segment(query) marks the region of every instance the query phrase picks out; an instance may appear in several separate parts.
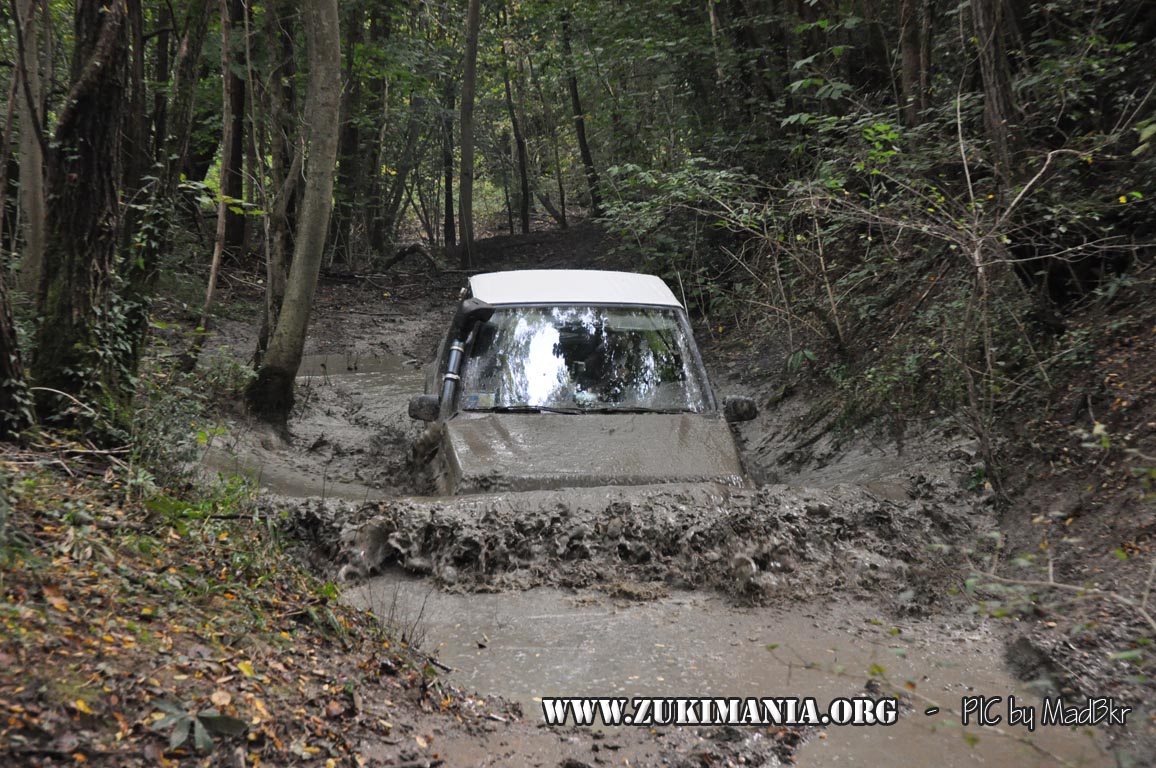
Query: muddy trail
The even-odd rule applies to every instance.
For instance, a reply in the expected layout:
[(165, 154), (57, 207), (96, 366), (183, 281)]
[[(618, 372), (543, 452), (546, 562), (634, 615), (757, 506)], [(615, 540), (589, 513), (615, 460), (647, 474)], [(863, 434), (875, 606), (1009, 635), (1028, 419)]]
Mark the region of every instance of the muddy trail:
[[(989, 546), (997, 521), (988, 499), (965, 489), (975, 462), (975, 445), (950, 433), (923, 434), (900, 449), (865, 439), (837, 442), (820, 428), (800, 429), (786, 416), (799, 402), (742, 426), (739, 436), (750, 475), (765, 482), (754, 490), (697, 484), (432, 497), (425, 468), (411, 457), (425, 426), (406, 417), (408, 398), (423, 391), (424, 370), (447, 326), (464, 274), (420, 271), (324, 282), (302, 369), (289, 442), (237, 419), (223, 425), (204, 458), (209, 469), (249, 474), (267, 491), (261, 505), (297, 539), (313, 568), (345, 589), (344, 599), (392, 622), (438, 661), (449, 683), (522, 706), (522, 722), (496, 723), (485, 735), (444, 726), (438, 755), (448, 765), (778, 765), (870, 765), (888, 759), (903, 764), (1114, 765), (1103, 736), (1064, 729), (977, 728), (959, 724), (960, 696), (978, 693), (1034, 701), (1049, 690), (1024, 688), (1007, 667), (1003, 637), (959, 596), (971, 553)], [(904, 714), (895, 728), (747, 728), (709, 727), (573, 729), (541, 727), (541, 696), (761, 696), (900, 695)], [(597, 229), (581, 226), (574, 231), (484, 241), (481, 257), (487, 269), (562, 267), (620, 268)], [(706, 364), (718, 394), (750, 393), (749, 365), (725, 360), (707, 343)], [(251, 344), (245, 323), (228, 326), (213, 354), (234, 359)], [(929, 702), (943, 709), (940, 718), (922, 715)]]

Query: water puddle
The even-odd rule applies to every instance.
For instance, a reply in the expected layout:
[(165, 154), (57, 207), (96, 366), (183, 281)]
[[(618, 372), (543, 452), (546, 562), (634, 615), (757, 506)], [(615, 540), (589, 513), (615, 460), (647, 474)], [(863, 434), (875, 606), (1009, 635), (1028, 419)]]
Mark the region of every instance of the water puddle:
[[(913, 681), (917, 691), (946, 709), (938, 716), (926, 717), (922, 700), (894, 726), (883, 728), (830, 727), (822, 739), (813, 739), (799, 754), (800, 765), (895, 764), (954, 766), (988, 765), (1047, 766), (1057, 762), (1017, 741), (974, 726), (964, 729), (946, 707), (958, 709), (963, 695), (1016, 696), (1017, 702), (1039, 701), (1004, 671), (1000, 641), (970, 620), (891, 623), (862, 606), (837, 605), (790, 608), (737, 608), (718, 596), (700, 592), (676, 592), (661, 600), (625, 602), (594, 591), (569, 592), (541, 587), (521, 593), (444, 594), (420, 579), (390, 573), (347, 591), (345, 600), (391, 620), (453, 670), (447, 679), (463, 688), (520, 702), (530, 723), (539, 722), (541, 696), (816, 696), (822, 706), (834, 696), (861, 696), (871, 668), (882, 668), (887, 679), (898, 685)], [(1088, 735), (1055, 726), (1037, 729), (1033, 735), (1018, 725), (1008, 730), (1073, 763), (1086, 766), (1113, 764)]]
[(318, 497), (356, 501), (377, 500), (406, 490), (405, 450), (424, 426), (407, 417), (408, 400), (423, 391), (424, 375), (417, 362), (390, 355), (339, 354), (309, 355), (302, 360), (297, 381), (297, 408), (292, 421), (293, 444), (285, 445), (275, 437), (238, 424), (208, 447), (202, 464), (217, 472), (246, 475), (268, 492), (293, 498)]

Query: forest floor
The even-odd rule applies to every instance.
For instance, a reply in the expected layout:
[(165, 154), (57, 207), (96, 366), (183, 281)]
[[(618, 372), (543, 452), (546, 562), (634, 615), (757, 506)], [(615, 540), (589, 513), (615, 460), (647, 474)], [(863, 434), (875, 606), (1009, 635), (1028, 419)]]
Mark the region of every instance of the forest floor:
[[(248, 470), (270, 494), (232, 482), (200, 500), (126, 492), (122, 469), (68, 442), (3, 455), (15, 532), (2, 573), (4, 636), (0, 651), (0, 707), (8, 715), (0, 746), (20, 764), (194, 765), (727, 765), (824, 764), (823, 753), (799, 751), (836, 733), (812, 728), (546, 729), (519, 704), (460, 689), (416, 643), (418, 626), (391, 627), (340, 599), (339, 577), (362, 531), (387, 525), (397, 562), (450, 592), (478, 595), (541, 586), (559, 588), (622, 611), (645, 602), (664, 610), (672, 593), (710, 592), (734, 606), (804, 606), (819, 622), (855, 624), (854, 632), (919, 634), (921, 648), (945, 648), (982, 635), (972, 652), (1003, 656), (1012, 675), (1075, 701), (1102, 695), (1136, 708), (1125, 729), (1105, 729), (1092, 755), (1013, 733), (1038, 764), (1146, 764), (1155, 744), (1146, 642), (1155, 508), (1130, 470), (1143, 464), (1127, 447), (1154, 455), (1156, 328), (1126, 326), (1085, 373), (1060, 387), (1051, 412), (1026, 417), (1004, 442), (1011, 503), (1003, 506), (976, 478), (978, 446), (947, 419), (901, 436), (835, 430), (821, 392), (784, 373), (784, 349), (766, 332), (698, 322), (696, 332), (717, 390), (755, 395), (761, 416), (739, 429), (749, 470), (762, 487), (720, 500), (680, 488), (617, 500), (586, 501), (542, 496), (514, 508), (497, 504), (454, 517), (451, 504), (406, 496), (429, 488), (406, 454), (422, 429), (404, 415), (466, 278), (413, 259), (384, 276), (327, 275), (320, 286), (289, 445), (225, 407), (204, 434), (205, 464), (220, 471)], [(629, 268), (592, 226), (482, 241), (477, 261), (485, 268)], [(256, 287), (239, 278), (203, 369), (224, 372), (243, 362), (252, 348)], [(1034, 551), (1048, 570), (998, 571), (1022, 583), (969, 583), (972, 557), (996, 551), (994, 532), (1002, 533), (1004, 561)], [(921, 709), (933, 689), (880, 673), (845, 684), (842, 696), (887, 688)], [(583, 559), (531, 547), (527, 529), (539, 540), (572, 542), (581, 529)], [(1100, 418), (1107, 447), (1087, 448), (1088, 410)], [(888, 753), (900, 762), (933, 758), (892, 745)], [(478, 557), (479, 546), (514, 551), (507, 559)], [(704, 533), (687, 547), (684, 533), (697, 526)], [(706, 621), (733, 618), (724, 604)], [(609, 511), (621, 519), (612, 531), (604, 524)], [(1075, 328), (1104, 318), (1074, 318)]]

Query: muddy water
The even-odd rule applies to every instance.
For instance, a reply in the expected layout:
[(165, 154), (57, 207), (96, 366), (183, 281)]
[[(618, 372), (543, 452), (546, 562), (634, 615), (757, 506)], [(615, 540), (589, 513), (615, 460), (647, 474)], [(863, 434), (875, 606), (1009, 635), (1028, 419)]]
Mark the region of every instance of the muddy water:
[[(832, 727), (801, 750), (798, 763), (809, 766), (878, 764), (960, 766), (977, 765), (1057, 765), (1056, 756), (1080, 765), (1112, 765), (1089, 736), (1057, 727), (1008, 730), (1054, 754), (1043, 755), (1017, 740), (974, 726), (963, 728), (956, 714), (963, 696), (985, 694), (1038, 702), (1003, 670), (1000, 642), (971, 619), (895, 623), (859, 604), (781, 608), (737, 608), (723, 598), (702, 592), (676, 592), (648, 602), (628, 602), (591, 591), (574, 593), (544, 588), (517, 593), (445, 594), (416, 578), (390, 573), (348, 591), (345, 597), (354, 605), (391, 617), (454, 671), (447, 676), (453, 684), (487, 695), (499, 695), (522, 703), (528, 722), (539, 721), (543, 696), (814, 696), (824, 705), (831, 697), (862, 695), (871, 667), (880, 667), (893, 684), (915, 683), (916, 691), (944, 708), (940, 716), (924, 716), (922, 699), (893, 726), (885, 728)], [(963, 737), (979, 739), (970, 747)]]
[(423, 391), (424, 380), (420, 364), (395, 355), (340, 354), (307, 355), (302, 361), (297, 380), (297, 410), (292, 420), (292, 445), (286, 445), (275, 436), (238, 424), (208, 449), (202, 463), (213, 470), (249, 476), (265, 490), (289, 497), (341, 498), (356, 501), (382, 499), (397, 491), (410, 490), (397, 484), (405, 473), (404, 458), (409, 444), (421, 431), (423, 426), (407, 417), (408, 400)]
[[(784, 608), (742, 608), (710, 591), (655, 591), (659, 598), (640, 602), (617, 599), (594, 589), (567, 591), (541, 587), (525, 591), (464, 594), (440, 593), (429, 581), (391, 572), (347, 591), (345, 599), (391, 620), (451, 668), (450, 681), (464, 688), (521, 702), (530, 724), (538, 721), (542, 696), (815, 696), (823, 704), (832, 697), (861, 695), (871, 667), (882, 667), (888, 680), (898, 686), (913, 682), (917, 692), (944, 707), (940, 716), (924, 717), (922, 699), (895, 726), (884, 728), (832, 727), (803, 747), (798, 756), (801, 765), (1041, 766), (1059, 764), (1108, 765), (1113, 763), (1088, 736), (1059, 728), (1009, 729), (1013, 735), (1033, 741), (1053, 756), (1043, 755), (1015, 739), (972, 726), (965, 733), (978, 739), (969, 747), (957, 714), (962, 696), (978, 694), (1032, 699), (1004, 670), (1001, 641), (971, 619), (945, 618), (897, 623), (863, 604), (791, 604)], [(219, 470), (248, 472), (268, 490), (286, 497), (370, 500), (396, 496), (406, 446), (422, 429), (406, 416), (407, 399), (423, 390), (420, 368), (399, 357), (355, 357), (337, 354), (309, 356), (302, 367), (292, 446), (239, 426), (210, 450), (205, 463)], [(450, 765), (503, 764), (500, 754), (520, 765), (530, 753), (538, 764), (555, 765), (574, 748), (557, 729), (511, 734), (498, 729), (488, 735), (450, 736), (441, 742)], [(625, 742), (614, 763), (652, 764), (645, 739)], [(608, 574), (602, 589), (613, 591), (614, 574)]]

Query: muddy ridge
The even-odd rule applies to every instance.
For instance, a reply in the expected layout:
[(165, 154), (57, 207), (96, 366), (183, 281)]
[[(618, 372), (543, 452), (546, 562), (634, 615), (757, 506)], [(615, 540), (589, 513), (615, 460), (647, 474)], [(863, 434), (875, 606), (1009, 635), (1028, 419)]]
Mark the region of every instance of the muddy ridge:
[(523, 589), (542, 586), (579, 588), (594, 586), (644, 597), (654, 589), (710, 587), (753, 601), (808, 597), (835, 592), (882, 594), (921, 611), (943, 596), (943, 575), (952, 567), (950, 550), (941, 546), (975, 540), (977, 534), (967, 509), (928, 498), (899, 502), (881, 497), (864, 488), (800, 489), (780, 485), (748, 490), (702, 485), (578, 489), (442, 499), (403, 498), (358, 504), (320, 499), (267, 499), (272, 512), (287, 512), (286, 524), (292, 534), (311, 543), (315, 560), (330, 563), (330, 574), (345, 580), (361, 579), (392, 565), (435, 577), (442, 586), (465, 590)]

